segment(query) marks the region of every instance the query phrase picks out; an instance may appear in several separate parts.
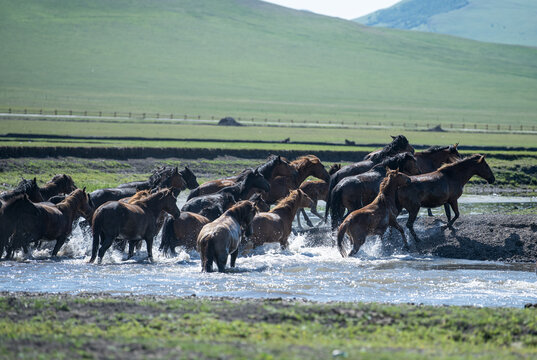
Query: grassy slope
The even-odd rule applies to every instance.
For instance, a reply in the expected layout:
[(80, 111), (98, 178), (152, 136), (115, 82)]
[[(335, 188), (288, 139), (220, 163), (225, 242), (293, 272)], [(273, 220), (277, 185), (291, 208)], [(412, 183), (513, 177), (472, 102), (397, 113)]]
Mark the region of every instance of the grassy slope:
[(127, 1), (35, 0), (24, 1), (0, 0), (0, 39), (3, 48), (0, 60), (0, 106), (14, 106), (92, 110), (176, 113), (197, 113), (203, 116), (250, 116), (275, 118), (356, 120), (429, 121), (433, 118), (449, 121), (465, 119), (473, 122), (534, 123), (537, 110), (537, 49), (494, 45), (429, 34), (363, 27), (355, 23), (286, 9), (254, 0)]
[[(466, 1), (462, 0), (452, 1), (454, 8), (450, 8), (445, 0), (413, 0), (398, 3), (387, 9), (380, 10), (355, 20), (366, 25), (418, 30), (458, 36), (488, 42), (537, 46), (537, 24), (534, 20), (534, 15), (537, 11), (537, 3), (532, 0), (472, 0)], [(441, 12), (435, 11), (424, 19), (423, 8), (426, 4), (438, 10), (440, 4), (448, 8)], [(467, 6), (459, 6), (467, 2)], [(403, 11), (401, 5), (405, 6)]]
[(0, 298), (0, 309), (4, 315), (0, 320), (0, 354), (6, 357), (51, 359), (80, 357), (141, 358), (163, 358), (213, 359), (220, 358), (261, 359), (327, 359), (338, 354), (342, 357), (366, 359), (453, 359), (457, 358), (504, 359), (532, 358), (537, 353), (535, 309), (485, 309), (462, 307), (433, 307), (427, 306), (336, 303), (330, 304), (303, 304), (269, 300), (255, 301), (192, 299), (177, 299), (155, 300), (151, 297), (119, 298), (36, 296), (19, 297), (5, 296)]

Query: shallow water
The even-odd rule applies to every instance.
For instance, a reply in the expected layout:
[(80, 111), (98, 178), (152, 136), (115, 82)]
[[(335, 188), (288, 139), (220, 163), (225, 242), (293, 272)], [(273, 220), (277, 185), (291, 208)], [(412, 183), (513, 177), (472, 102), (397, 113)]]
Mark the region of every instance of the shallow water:
[[(311, 246), (311, 239), (304, 235), (291, 236), (289, 250), (281, 251), (277, 245), (267, 245), (237, 260), (237, 267), (227, 274), (202, 273), (198, 254), (194, 251), (187, 253), (182, 250), (176, 258), (167, 258), (158, 251), (159, 237), (154, 245), (155, 264), (146, 263), (145, 244), (133, 260), (125, 261), (125, 256), (117, 251), (108, 251), (101, 265), (88, 264), (90, 245), (77, 226), (69, 243), (63, 247), (58, 260), (49, 259), (50, 249), (34, 250), (29, 258), (18, 253), (17, 261), (0, 261), (0, 291), (61, 292), (71, 293), (88, 292), (106, 292), (114, 294), (152, 294), (182, 296), (194, 294), (198, 296), (229, 296), (255, 298), (268, 297), (300, 298), (318, 301), (356, 301), (402, 303), (408, 302), (430, 304), (520, 307), (529, 302), (537, 303), (537, 278), (534, 264), (514, 264), (414, 256), (406, 253), (392, 253), (389, 246), (384, 246), (378, 237), (370, 237), (355, 258), (342, 258), (328, 235), (322, 246)], [(479, 202), (462, 202), (471, 207)], [(535, 202), (525, 202), (535, 207)]]

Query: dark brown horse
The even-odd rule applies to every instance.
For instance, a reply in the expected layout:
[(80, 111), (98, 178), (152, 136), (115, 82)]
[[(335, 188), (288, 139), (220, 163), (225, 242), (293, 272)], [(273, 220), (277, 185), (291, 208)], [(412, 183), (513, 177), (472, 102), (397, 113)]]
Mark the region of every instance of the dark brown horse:
[[(297, 172), (294, 169), (286, 159), (275, 155), (271, 155), (264, 164), (258, 166), (254, 169), (264, 177), (268, 181), (269, 181), (278, 176), (291, 176)], [(195, 197), (216, 193), (223, 188), (234, 184), (243, 180), (251, 169), (247, 169), (235, 176), (227, 178), (209, 181), (201, 185), (189, 194), (188, 199), (189, 200)]]
[[(433, 172), (420, 175), (412, 176), (410, 184), (399, 189), (397, 198), (399, 211), (404, 207), (409, 213), (408, 221), (406, 225), (415, 239), (419, 240), (414, 230), (413, 225), (421, 207), (431, 208), (444, 205), (448, 221), (447, 226), (450, 227), (459, 216), (458, 199), (462, 194), (464, 185), (469, 181), (472, 176), (477, 175), (483, 178), (489, 183), (494, 183), (495, 179), (494, 175), (485, 160), (485, 157), (479, 154), (475, 154), (457, 162), (445, 165)], [(456, 215), (451, 219), (449, 208), (450, 205)]]
[(0, 209), (4, 203), (8, 202), (9, 200), (24, 194), (28, 196), (31, 201), (36, 202), (40, 202), (44, 201), (37, 184), (35, 176), (34, 179), (30, 180), (22, 178), (22, 179), (15, 188), (16, 189), (5, 191), (0, 194)]
[(270, 181), (270, 191), (264, 198), (267, 203), (272, 204), (288, 195), (290, 190), (298, 188), (307, 177), (312, 176), (325, 181), (329, 181), (330, 177), (324, 166), (318, 157), (314, 155), (306, 155), (293, 160), (290, 164), (296, 171), (296, 175), (294, 174), (290, 176), (279, 176)]
[[(421, 174), (432, 172), (436, 170), (445, 164), (453, 163), (460, 160), (461, 156), (457, 149), (458, 143), (448, 146), (434, 146), (427, 149), (423, 151), (417, 152), (414, 154), (418, 163), (418, 167)], [(428, 215), (431, 216), (433, 215), (431, 210), (432, 209), (428, 208)]]
[(238, 248), (243, 230), (245, 236), (249, 236), (252, 232), (251, 224), (256, 212), (256, 208), (254, 204), (247, 200), (237, 203), (216, 220), (203, 226), (197, 238), (197, 247), (201, 257), (201, 261), (202, 271), (212, 272), (213, 262), (217, 262), (218, 272), (224, 272), (226, 266), (228, 255), (231, 255), (230, 267), (234, 267), (238, 252)]
[[(310, 209), (310, 212), (317, 216), (317, 217), (321, 219), (321, 222), (324, 222), (324, 218), (317, 210), (317, 205), (319, 200), (327, 202), (329, 184), (327, 181), (321, 180), (310, 180), (302, 182), (299, 188), (301, 190), (312, 199), (313, 204)], [(301, 213), (309, 227), (313, 227), (314, 226), (308, 216), (304, 208), (301, 208), (297, 214), (296, 218), (299, 229), (303, 229), (301, 223), (300, 216)], [(329, 176), (333, 174), (341, 168), (341, 164), (333, 164), (328, 172)]]
[(373, 202), (358, 210), (351, 212), (339, 227), (337, 234), (337, 242), (339, 251), (343, 257), (347, 257), (343, 244), (345, 234), (348, 234), (353, 247), (348, 256), (356, 254), (364, 243), (368, 235), (383, 235), (389, 226), (395, 227), (401, 234), (406, 247), (408, 247), (405, 234), (402, 228), (397, 222), (396, 218), (398, 213), (395, 201), (396, 193), (397, 189), (406, 184), (410, 184), (410, 178), (397, 170), (388, 170), (387, 175), (381, 183), (379, 193)]
[(72, 231), (73, 221), (82, 216), (88, 217), (91, 213), (92, 209), (89, 197), (84, 188), (75, 190), (65, 198), (65, 200), (55, 205), (43, 203), (32, 203), (26, 196), (21, 199), (22, 203), (19, 216), (13, 233), (12, 242), (8, 251), (8, 257), (12, 256), (14, 250), (21, 248), (27, 249), (27, 247), (30, 243), (45, 240), (51, 241), (56, 240), (56, 243), (52, 252), (52, 256), (56, 256), (59, 250), (66, 240)]
[[(135, 242), (142, 239), (146, 242), (149, 261), (153, 262), (152, 249), (153, 240), (157, 232), (157, 219), (161, 211), (164, 210), (175, 218), (179, 217), (180, 212), (176, 204), (177, 200), (171, 189), (163, 189), (131, 204), (118, 201), (114, 201), (108, 202), (98, 208), (95, 212), (92, 220), (93, 240), (92, 255), (89, 261), (90, 263), (94, 261), (98, 252), (100, 264), (105, 253), (114, 241), (125, 239), (130, 242)], [(132, 245), (129, 250), (129, 256), (132, 256), (131, 249)]]
[(75, 190), (76, 188), (73, 180), (70, 176), (65, 174), (56, 175), (48, 182), (43, 185), (39, 190), (43, 198), (43, 199), (47, 200), (56, 195), (61, 194), (68, 194)]
[(386, 159), (379, 164), (374, 166), (371, 170), (361, 174), (347, 177), (338, 183), (329, 195), (327, 202), (326, 209), (331, 209), (331, 217), (332, 229), (335, 230), (344, 219), (344, 212), (347, 208), (348, 213), (357, 210), (370, 203), (377, 197), (380, 187), (381, 182), (386, 176), (388, 169), (396, 170), (397, 169), (408, 175), (413, 175), (420, 174), (415, 157), (409, 153), (401, 153)]
[(277, 205), (268, 212), (257, 213), (252, 222), (253, 232), (248, 239), (254, 248), (268, 242), (279, 242), (282, 249), (288, 248), (288, 238), (292, 230), (292, 222), (297, 212), (300, 208), (309, 207), (314, 203), (302, 190), (298, 189), (290, 192), (287, 197), (279, 201)]
[[(329, 191), (329, 196), (333, 189), (340, 181), (346, 177), (360, 174), (370, 170), (374, 166), (389, 157), (401, 153), (407, 152), (414, 153), (414, 148), (409, 143), (405, 136), (401, 135), (394, 137), (392, 135), (393, 141), (382, 149), (366, 155), (365, 159), (359, 162), (344, 166), (330, 177)], [(325, 219), (327, 219), (328, 211), (325, 211)]]

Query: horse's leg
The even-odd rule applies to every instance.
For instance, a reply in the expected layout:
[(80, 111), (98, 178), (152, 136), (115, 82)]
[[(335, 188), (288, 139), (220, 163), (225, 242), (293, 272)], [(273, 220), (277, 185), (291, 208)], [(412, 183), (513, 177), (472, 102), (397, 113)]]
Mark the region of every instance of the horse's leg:
[(216, 260), (219, 272), (225, 272), (225, 269), (227, 261), (227, 257), (228, 257), (226, 253), (222, 253), (224, 254), (217, 254)]
[(409, 230), (416, 242), (420, 241), (419, 240), (413, 226), (416, 219), (419, 211), (419, 207), (416, 209), (407, 209), (407, 210), (409, 214), (406, 226)]
[(304, 209), (300, 209), (300, 210), (301, 211), (297, 212), (296, 217), (298, 228), (300, 231), (304, 230), (304, 229), (301, 223), (300, 216), (300, 215), (303, 210)]
[(99, 245), (100, 234), (98, 233), (94, 233), (93, 236), (92, 253), (89, 263), (93, 263), (97, 255), (97, 253)]
[(230, 267), (234, 268), (235, 267), (235, 263), (238, 255), (238, 247), (235, 251), (230, 254)]
[(153, 236), (147, 236), (146, 239), (146, 244), (148, 256), (148, 261), (152, 263), (154, 262), (153, 258), (152, 249), (153, 240)]
[(455, 214), (455, 216), (448, 222), (447, 227), (451, 227), (456, 220), (459, 216), (460, 215), (458, 207), (458, 203), (456, 199), (454, 200), (449, 202), (449, 204), (453, 210)]
[[(408, 243), (403, 228), (399, 225), (395, 219), (393, 219), (390, 224), (390, 225), (398, 230), (401, 234), (404, 244), (404, 249), (407, 250), (409, 249)], [(391, 232), (391, 228), (390, 226), (390, 230)]]
[[(307, 214), (304, 208), (302, 208), (300, 209), (308, 226), (311, 227), (313, 227), (314, 226)], [(313, 208), (314, 207), (310, 208), (313, 209)]]
[(112, 244), (115, 237), (109, 236), (105, 236), (102, 238), (101, 245), (101, 246), (98, 253), (98, 263), (100, 264), (102, 263), (102, 259), (105, 253), (109, 248)]
[(51, 256), (52, 254), (52, 258), (53, 257), (57, 256), (57, 254), (61, 247), (65, 242), (67, 237), (65, 236), (60, 236), (56, 241), (56, 243), (54, 247)]
[(428, 216), (432, 217), (433, 215), (431, 208), (429, 208), (427, 209), (428, 213)]
[[(129, 246), (127, 259), (131, 259), (134, 255), (135, 243), (135, 241), (128, 241)], [(124, 250), (124, 247), (123, 248)]]
[(450, 205), (447, 203), (445, 203), (444, 206), (445, 211), (448, 222), (451, 220), (451, 216)]

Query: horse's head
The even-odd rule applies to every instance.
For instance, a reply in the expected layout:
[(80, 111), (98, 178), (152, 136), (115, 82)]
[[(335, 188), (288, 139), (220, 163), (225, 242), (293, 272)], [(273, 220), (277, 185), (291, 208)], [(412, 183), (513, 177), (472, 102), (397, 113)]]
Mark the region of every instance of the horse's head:
[(252, 202), (253, 202), (257, 209), (257, 212), (268, 212), (270, 209), (270, 205), (265, 202), (260, 193), (254, 193), (248, 200)]
[(476, 163), (476, 174), (486, 180), (489, 184), (493, 184), (495, 181), (495, 177), (491, 169), (487, 163), (485, 159), (485, 157), (486, 156), (477, 154), (474, 156), (478, 157)]
[(185, 181), (179, 172), (177, 167), (165, 167), (162, 169), (158, 169), (152, 176), (155, 182), (154, 187), (164, 187), (176, 189), (181, 191), (186, 189), (186, 183)]
[(341, 164), (339, 163), (335, 163), (337, 164), (332, 164), (332, 165), (328, 171), (328, 174), (331, 175), (332, 175), (341, 169)]
[(455, 162), (461, 159), (462, 158), (457, 148), (459, 144), (460, 143), (455, 143), (457, 144), (451, 145), (449, 147), (449, 155), (448, 160), (451, 162)]
[[(318, 157), (311, 155), (310, 156), (310, 163), (311, 175), (317, 178), (328, 182), (330, 179), (330, 175), (326, 170), (324, 166)], [(296, 185), (300, 186), (300, 183)]]
[(296, 170), (290, 163), (287, 159), (282, 157), (278, 155), (279, 156), (271, 156), (271, 160), (265, 164), (270, 168), (272, 168), (272, 172), (269, 175), (269, 179), (272, 179), (278, 176), (295, 176)]
[(235, 209), (237, 212), (237, 220), (241, 225), (244, 230), (244, 236), (249, 237), (253, 232), (252, 221), (255, 216), (257, 212), (257, 209), (254, 203), (248, 200), (244, 200), (235, 204), (232, 209)]
[(407, 138), (403, 135), (399, 135), (395, 136), (391, 136), (393, 140), (391, 145), (393, 146), (394, 150), (398, 150), (398, 152), (408, 152), (412, 154), (416, 153), (415, 152), (414, 148), (409, 143)]
[(162, 205), (162, 209), (171, 215), (176, 220), (180, 215), (180, 211), (177, 205), (177, 199), (174, 195), (172, 189), (164, 189), (159, 191), (159, 201)]
[(270, 184), (258, 170), (256, 169), (248, 174), (244, 181), (244, 189), (247, 189), (256, 188), (266, 192), (270, 192)]
[(31, 180), (29, 180), (22, 178), (22, 181), (18, 184), (17, 189), (21, 189), (23, 193), (27, 194), (30, 201), (35, 202), (41, 202), (45, 201), (42, 196), (38, 186), (36, 178), (35, 177)]
[(386, 176), (388, 178), (388, 182), (397, 188), (407, 185), (411, 183), (411, 181), (410, 177), (397, 169), (395, 170), (388, 170)]
[(411, 175), (416, 175), (420, 173), (420, 172), (416, 158), (411, 154), (409, 153), (404, 153), (401, 164), (399, 168), (400, 170), (406, 174)]
[(59, 189), (61, 193), (69, 194), (70, 193), (77, 189), (72, 178), (69, 175), (65, 174), (60, 174), (62, 175), (57, 175), (53, 177), (53, 178), (50, 182), (56, 185)]
[(298, 198), (298, 204), (299, 208), (309, 208), (313, 206), (314, 205), (313, 201), (303, 190), (299, 189), (297, 190), (293, 190), (297, 192)]
[(86, 188), (85, 186), (82, 190), (78, 189), (74, 190), (73, 193), (79, 193), (79, 198), (80, 196), (81, 201), (79, 201), (78, 209), (79, 211), (85, 219), (90, 220), (93, 214), (94, 208), (93, 203), (88, 193), (85, 192)]
[(179, 172), (183, 179), (186, 183), (186, 187), (191, 190), (196, 188), (200, 186), (195, 175), (186, 165), (184, 169)]

